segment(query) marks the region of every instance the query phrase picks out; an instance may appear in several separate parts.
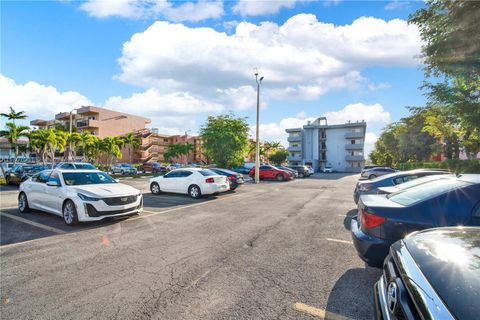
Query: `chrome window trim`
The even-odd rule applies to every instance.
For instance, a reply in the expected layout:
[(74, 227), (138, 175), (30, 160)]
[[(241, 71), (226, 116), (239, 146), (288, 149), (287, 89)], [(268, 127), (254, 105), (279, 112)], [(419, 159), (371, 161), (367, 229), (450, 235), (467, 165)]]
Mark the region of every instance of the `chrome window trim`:
[(450, 312), (447, 307), (426, 278), (407, 249), (403, 241), (399, 241), (394, 249), (392, 245), (391, 250), (400, 274), (407, 290), (423, 320), (433, 320), (437, 319), (448, 320), (455, 320), (455, 318)]

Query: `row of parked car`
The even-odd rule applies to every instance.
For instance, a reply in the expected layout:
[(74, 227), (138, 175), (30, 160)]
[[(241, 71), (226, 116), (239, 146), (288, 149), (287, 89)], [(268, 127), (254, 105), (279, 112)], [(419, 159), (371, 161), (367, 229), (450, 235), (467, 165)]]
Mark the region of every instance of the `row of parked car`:
[[(34, 209), (48, 212), (62, 216), (67, 225), (73, 225), (79, 222), (101, 220), (107, 218), (140, 214), (143, 210), (143, 196), (140, 190), (124, 184), (113, 178), (108, 173), (98, 170), (89, 164), (77, 163), (69, 163), (68, 167), (62, 164), (52, 169), (45, 168), (29, 177), (19, 185), (18, 208), (20, 212), (24, 213)], [(226, 169), (218, 168), (181, 168), (172, 170), (164, 175), (150, 178), (149, 189), (155, 195), (165, 192), (180, 193), (187, 194), (196, 199), (206, 195), (217, 194), (238, 188), (244, 183), (243, 175)]]
[(375, 267), (383, 267), (383, 274), (375, 286), (376, 319), (476, 319), (480, 313), (479, 297), (480, 289), (480, 174), (454, 174), (448, 171), (429, 169), (422, 169), (407, 171), (393, 171), (388, 174), (383, 166), (380, 170), (366, 169), (361, 175), (369, 180), (359, 180), (352, 195), (358, 207), (357, 215), (352, 218), (350, 228), (353, 241), (359, 256), (369, 265)]

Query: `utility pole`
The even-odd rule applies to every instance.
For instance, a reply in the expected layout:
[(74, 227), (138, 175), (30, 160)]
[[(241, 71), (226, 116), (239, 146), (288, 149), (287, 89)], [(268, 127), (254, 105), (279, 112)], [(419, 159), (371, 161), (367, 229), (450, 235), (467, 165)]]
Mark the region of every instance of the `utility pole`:
[(264, 78), (262, 75), (259, 79), (258, 76), (258, 71), (257, 69), (254, 73), (257, 85), (257, 99), (256, 120), (256, 147), (255, 168), (255, 183), (258, 184), (260, 180), (259, 173), (260, 161), (259, 156), (260, 158), (260, 151), (259, 146), (260, 148), (259, 139), (259, 124), (260, 126), (259, 119), (260, 97), (260, 86)]

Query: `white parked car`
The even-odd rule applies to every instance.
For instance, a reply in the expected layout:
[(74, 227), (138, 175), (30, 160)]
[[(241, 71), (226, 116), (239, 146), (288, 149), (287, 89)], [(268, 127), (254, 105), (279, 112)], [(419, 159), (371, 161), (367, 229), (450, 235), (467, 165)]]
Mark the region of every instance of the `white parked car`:
[(138, 214), (143, 211), (143, 198), (141, 193), (138, 189), (119, 183), (106, 173), (98, 170), (77, 170), (53, 169), (55, 170), (46, 170), (34, 175), (20, 185), (18, 200), (18, 208), (23, 214), (31, 209), (35, 209), (52, 213), (63, 217), (66, 225), (73, 225), (80, 221), (97, 221), (106, 218)]
[(163, 176), (154, 177), (150, 179), (150, 189), (153, 194), (158, 194), (162, 192), (169, 192), (187, 194), (194, 198), (199, 198), (203, 195), (215, 194), (229, 190), (229, 185), (226, 176), (219, 175), (216, 173), (208, 169), (196, 168), (183, 168), (173, 170)]
[(330, 166), (326, 166), (321, 170), (325, 173), (333, 173), (333, 168)]
[(310, 176), (312, 174), (314, 174), (314, 170), (313, 167), (312, 167), (308, 165), (307, 166)]

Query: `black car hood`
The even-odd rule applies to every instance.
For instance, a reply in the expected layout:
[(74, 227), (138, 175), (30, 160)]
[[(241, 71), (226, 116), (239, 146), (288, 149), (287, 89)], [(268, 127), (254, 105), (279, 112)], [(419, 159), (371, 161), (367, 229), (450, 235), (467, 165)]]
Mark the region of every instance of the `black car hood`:
[(480, 314), (480, 227), (472, 228), (441, 228), (422, 231), (408, 237), (403, 240), (408, 250), (422, 272), (443, 301), (457, 319), (476, 319)]

